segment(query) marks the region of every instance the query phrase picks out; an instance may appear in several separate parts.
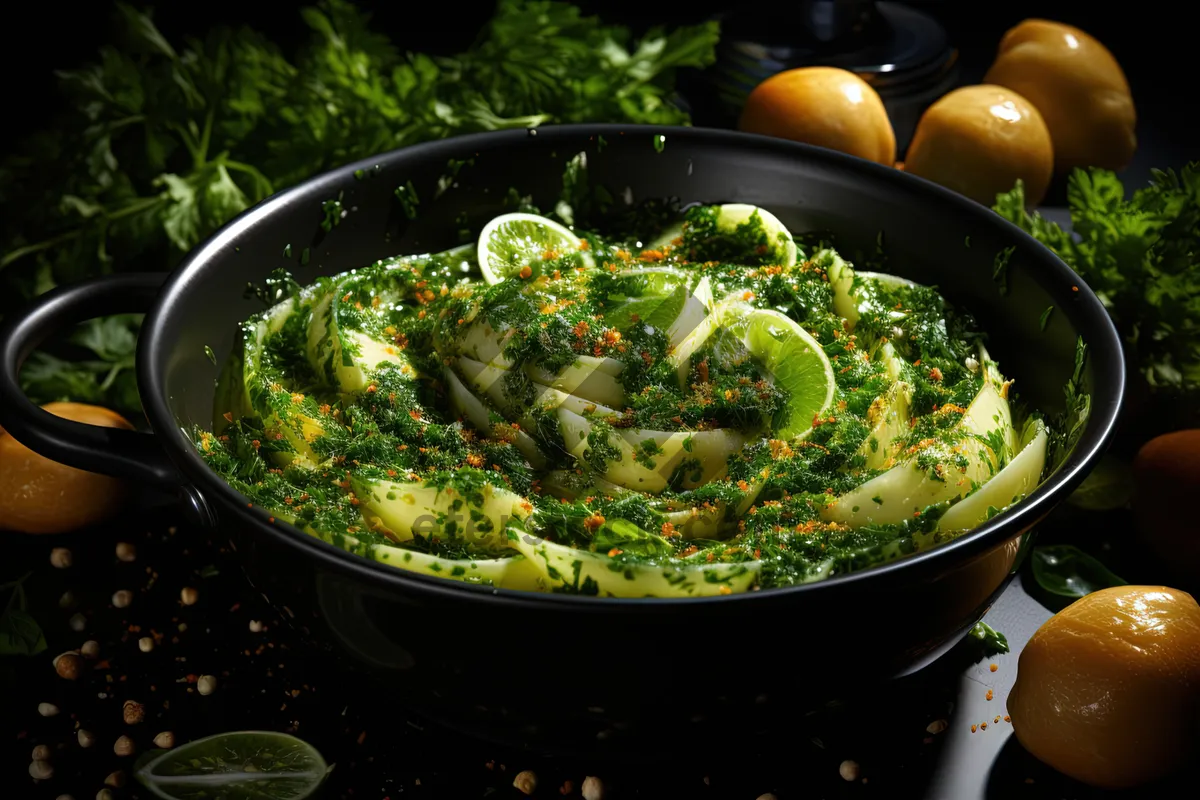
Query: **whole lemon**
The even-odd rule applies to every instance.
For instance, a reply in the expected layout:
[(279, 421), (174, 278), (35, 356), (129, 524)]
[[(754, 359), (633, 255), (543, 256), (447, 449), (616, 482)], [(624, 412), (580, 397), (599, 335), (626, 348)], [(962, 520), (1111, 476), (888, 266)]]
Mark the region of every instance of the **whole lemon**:
[(1024, 182), (1027, 202), (1034, 206), (1043, 198), (1052, 178), (1054, 158), (1050, 132), (1036, 108), (1015, 91), (992, 85), (979, 85), (959, 88), (943, 96), (926, 110), (919, 121), (904, 164), (905, 171), (943, 185), (986, 205), (994, 204), (997, 194), (1011, 190), (1018, 178)]
[(1020, 654), (1016, 683), (1007, 701), (1016, 737), (1031, 754), (1070, 777), (1098, 787), (1115, 789), (1132, 787), (1166, 775), (1185, 763), (1196, 747), (1200, 706), (1200, 608), (1190, 594), (1169, 588), (1152, 586), (1122, 586), (1097, 591), (1073, 603), (1043, 624)]
[[(125, 497), (125, 485), (117, 479), (84, 471), (57, 463), (30, 450), (9, 434), (0, 431), (0, 529), (42, 534), (65, 532), (100, 521), (119, 509)], [(101, 407), (75, 403), (48, 403), (43, 409), (57, 416), (75, 421), (104, 427), (132, 429), (132, 425), (120, 415)]]
[(1128, 165), (1136, 150), (1136, 113), (1126, 76), (1112, 53), (1092, 36), (1075, 27), (1041, 19), (1028, 19), (1009, 30), (1001, 40), (997, 57), (983, 80), (987, 83), (1004, 86), (1020, 93), (1041, 112), (1053, 140), (1057, 170), (1064, 171), (1077, 167), (1099, 167), (1118, 170)]
[(750, 94), (740, 116), (738, 130), (782, 138), (833, 149), (888, 166), (895, 164), (895, 134), (879, 94), (866, 81), (849, 71), (828, 67), (806, 67), (781, 72), (762, 82)]

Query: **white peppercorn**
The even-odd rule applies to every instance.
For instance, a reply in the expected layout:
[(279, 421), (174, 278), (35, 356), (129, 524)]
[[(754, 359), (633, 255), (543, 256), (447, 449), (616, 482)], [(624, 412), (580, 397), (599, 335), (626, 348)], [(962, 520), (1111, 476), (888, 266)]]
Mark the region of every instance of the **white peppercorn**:
[(136, 546), (128, 542), (119, 542), (116, 546), (116, 555), (119, 560), (123, 562), (133, 562), (136, 558)]
[(584, 800), (603, 800), (604, 794), (604, 785), (600, 778), (593, 776), (587, 776), (584, 780), (581, 789), (581, 793)]
[(64, 569), (71, 567), (73, 562), (73, 556), (69, 549), (61, 547), (51, 549), (50, 562), (55, 568)]
[(152, 637), (141, 637), (138, 642), (139, 650), (144, 653), (149, 653), (154, 649), (155, 645), (154, 641)]
[(93, 659), (98, 657), (100, 648), (99, 643), (95, 640), (88, 640), (80, 647), (80, 654), (86, 658)]
[(211, 675), (200, 675), (197, 681), (197, 690), (200, 694), (205, 696), (210, 695), (216, 690), (217, 684), (216, 678)]
[(46, 717), (56, 716), (59, 712), (59, 708), (55, 704), (44, 702), (38, 704), (38, 711), (41, 716)]
[(32, 761), (29, 766), (28, 770), (31, 777), (36, 780), (46, 780), (52, 777), (54, 773), (53, 767), (48, 761)]
[(89, 748), (95, 743), (95, 737), (91, 732), (85, 729), (80, 729), (77, 733), (77, 740), (81, 748)]
[(113, 748), (115, 754), (122, 757), (130, 756), (135, 752), (136, 747), (132, 739), (128, 736), (122, 735), (115, 742)]
[(133, 599), (133, 593), (128, 590), (117, 590), (112, 596), (112, 603), (115, 608), (124, 608), (130, 605)]
[(156, 735), (153, 741), (157, 748), (166, 749), (172, 749), (175, 745), (175, 738), (173, 732), (169, 731), (163, 731)]
[(524, 770), (516, 775), (512, 785), (525, 795), (532, 795), (536, 789), (537, 785), (537, 777), (536, 773), (530, 770)]

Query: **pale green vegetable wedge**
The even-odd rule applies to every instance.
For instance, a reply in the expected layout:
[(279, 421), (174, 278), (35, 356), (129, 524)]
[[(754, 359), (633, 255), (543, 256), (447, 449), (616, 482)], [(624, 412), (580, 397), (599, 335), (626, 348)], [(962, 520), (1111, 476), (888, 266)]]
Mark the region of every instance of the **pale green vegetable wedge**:
[[(1008, 404), (993, 385), (986, 383), (956, 427), (957, 436), (930, 445), (889, 470), (837, 499), (822, 511), (825, 520), (857, 527), (869, 524), (895, 524), (910, 518), (928, 507), (966, 494), (989, 479), (999, 470), (1005, 456), (992, 450), (980, 437), (988, 437), (994, 431), (1012, 427)], [(937, 464), (938, 468), (922, 468), (917, 462), (924, 456)], [(965, 468), (961, 469), (954, 463), (965, 458)]]
[(599, 595), (631, 597), (702, 597), (746, 591), (755, 583), (761, 566), (760, 562), (747, 562), (735, 564), (674, 562), (661, 565), (637, 564), (622, 564), (605, 555), (559, 545), (523, 532), (512, 532), (510, 545), (526, 556), (542, 573), (551, 588), (563, 586), (582, 587), (590, 581)]
[(997, 474), (981, 487), (949, 508), (939, 521), (939, 529), (947, 531), (962, 531), (971, 529), (984, 522), (997, 512), (1004, 510), (1024, 497), (1038, 485), (1044, 469), (1048, 439), (1047, 429), (1041, 420), (1033, 420), (1027, 427), (1024, 445), (1016, 456)]

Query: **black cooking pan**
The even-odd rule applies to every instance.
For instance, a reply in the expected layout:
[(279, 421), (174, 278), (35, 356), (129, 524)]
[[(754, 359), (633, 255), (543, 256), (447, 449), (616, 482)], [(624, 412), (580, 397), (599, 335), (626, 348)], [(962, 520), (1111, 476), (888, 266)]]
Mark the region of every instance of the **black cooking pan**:
[[(1024, 233), (980, 205), (901, 172), (822, 149), (733, 132), (679, 128), (575, 126), (468, 136), (408, 148), (320, 175), (245, 212), (191, 254), (174, 273), (114, 276), (54, 291), (6, 323), (0, 348), (0, 425), (36, 451), (68, 464), (177, 490), (199, 519), (228, 535), (251, 581), (312, 643), (361, 671), (380, 675), (380, 702), (399, 702), (453, 726), (551, 749), (620, 747), (623, 742), (679, 743), (741, 735), (755, 713), (782, 714), (814, 694), (881, 681), (916, 670), (946, 651), (981, 617), (1014, 570), (1032, 527), (1077, 485), (1104, 449), (1119, 411), (1125, 376), (1118, 336), (1099, 300), (1066, 265)], [(586, 151), (590, 180), (604, 184), (618, 203), (674, 196), (682, 202), (746, 202), (766, 207), (795, 232), (832, 229), (844, 254), (872, 254), (882, 241), (889, 272), (941, 287), (948, 298), (972, 311), (991, 335), (989, 347), (1026, 402), (1049, 413), (1061, 410), (1079, 336), (1089, 345), (1085, 381), (1093, 399), (1090, 421), (1072, 454), (1030, 498), (952, 543), (893, 563), (820, 583), (709, 599), (608, 599), (495, 590), (415, 575), (356, 557), (274, 520), (207, 469), (182, 429), (210, 424), (218, 365), (230, 350), (237, 323), (262, 307), (243, 292), (278, 267), (288, 267), (302, 283), (399, 253), (439, 250), (455, 245), (464, 225), (475, 230), (502, 211), (510, 186), (550, 209), (559, 195), (564, 161)], [(28, 354), (51, 333), (90, 316), (148, 311), (137, 353), (141, 395), (152, 434), (89, 427), (53, 417), (28, 403), (18, 389), (17, 372)], [(347, 215), (326, 232), (322, 204), (340, 198)], [(401, 202), (395, 189), (410, 182), (420, 203)], [(997, 258), (1007, 258), (1006, 274), (995, 280)], [(1043, 331), (1043, 312), (1056, 308)]]

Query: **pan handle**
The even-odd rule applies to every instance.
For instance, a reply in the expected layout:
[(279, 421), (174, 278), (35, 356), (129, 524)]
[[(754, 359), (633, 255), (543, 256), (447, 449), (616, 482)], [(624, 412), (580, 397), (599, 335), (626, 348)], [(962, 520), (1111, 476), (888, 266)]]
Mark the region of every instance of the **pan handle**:
[(46, 458), (81, 469), (175, 490), (186, 483), (152, 433), (89, 425), (61, 418), (38, 407), (25, 396), (19, 380), (21, 367), (33, 351), (53, 333), (88, 319), (115, 314), (145, 312), (153, 304), (167, 273), (128, 273), (98, 278), (54, 289), (4, 320), (0, 333), (0, 425), (18, 441)]

